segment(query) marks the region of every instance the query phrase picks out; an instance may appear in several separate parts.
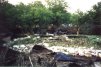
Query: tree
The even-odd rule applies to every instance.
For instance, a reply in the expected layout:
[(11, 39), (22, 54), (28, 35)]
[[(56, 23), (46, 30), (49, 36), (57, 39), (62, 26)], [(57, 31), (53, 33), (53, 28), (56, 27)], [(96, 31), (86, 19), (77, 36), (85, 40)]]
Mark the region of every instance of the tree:
[(101, 2), (98, 2), (97, 4), (93, 6), (93, 10), (95, 14), (94, 19), (94, 24), (99, 25), (100, 24), (101, 26)]
[[(89, 27), (88, 28), (90, 33), (93, 34), (100, 34), (101, 32), (100, 33), (101, 29), (101, 2), (98, 2), (97, 4), (93, 6), (93, 9), (89, 11), (85, 14), (84, 19), (85, 24), (89, 25)], [(86, 27), (86, 29), (87, 29), (87, 28)], [(98, 30), (100, 31), (97, 31)]]
[(33, 28), (35, 28), (37, 26), (41, 27), (39, 28), (45, 27), (50, 24), (51, 20), (52, 22), (52, 18), (53, 14), (52, 11), (51, 11), (44, 6), (40, 1), (34, 1), (36, 2), (26, 5), (25, 5), (22, 3), (21, 3), (18, 5), (16, 5), (17, 15), (16, 14), (17, 18), (16, 19), (17, 23), (17, 27), (19, 27), (23, 30), (22, 31), (26, 33), (27, 32), (33, 33)]
[(35, 4), (31, 4), (31, 12), (33, 15), (35, 25), (39, 25), (41, 27), (39, 28), (45, 27), (51, 23), (53, 14), (52, 11), (51, 11), (44, 6), (40, 1), (36, 1), (36, 2), (33, 3)]
[(73, 14), (71, 14), (71, 22), (75, 27), (76, 25), (77, 30), (76, 32), (78, 36), (80, 32), (80, 30), (83, 24), (85, 24), (85, 23), (84, 19), (85, 15), (83, 12), (78, 10), (77, 13)]
[[(94, 26), (93, 31), (94, 34), (101, 34), (100, 30), (101, 32), (101, 2), (98, 2), (97, 4), (93, 6), (93, 8), (94, 14), (95, 14), (93, 18), (93, 22)], [(99, 30), (99, 31), (98, 32), (98, 30)]]
[(67, 11), (66, 8), (68, 7), (66, 2), (63, 0), (46, 0), (47, 4), (48, 4), (49, 8), (53, 13), (53, 17), (52, 21), (53, 19), (52, 24), (53, 24), (57, 26), (61, 25), (61, 24), (69, 22), (70, 17), (69, 19), (70, 15)]
[[(2, 1), (2, 3), (0, 3), (0, 28), (3, 28), (0, 30), (4, 31), (7, 30), (9, 32), (13, 31), (11, 30), (14, 29), (14, 25), (15, 19), (14, 18), (16, 17), (14, 17), (16, 13), (15, 14), (16, 9), (15, 11), (15, 5), (14, 7), (11, 3), (10, 5), (7, 1)], [(7, 33), (7, 32), (6, 31), (6, 33)]]
[(18, 4), (20, 5), (16, 5), (17, 15), (16, 14), (17, 18), (16, 19), (17, 23), (16, 21), (17, 26), (16, 24), (17, 27), (21, 28), (23, 33), (27, 33), (30, 32), (28, 33), (33, 33), (33, 25), (34, 25), (33, 21), (33, 17), (30, 10), (31, 10), (31, 6), (29, 5), (25, 5), (22, 3)]

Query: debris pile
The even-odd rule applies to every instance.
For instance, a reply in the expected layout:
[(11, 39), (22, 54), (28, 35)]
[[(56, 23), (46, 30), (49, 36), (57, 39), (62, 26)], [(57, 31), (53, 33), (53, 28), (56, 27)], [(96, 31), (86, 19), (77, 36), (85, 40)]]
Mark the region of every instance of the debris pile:
[[(0, 62), (3, 62), (1, 63), (0, 64), (0, 66), (13, 66), (11, 65), (18, 66), (30, 66), (34, 67), (32, 66), (39, 67), (65, 67), (63, 66), (68, 67), (73, 67), (74, 65), (78, 67), (92, 67), (92, 65), (94, 66), (96, 62), (101, 62), (101, 58), (99, 56), (93, 55), (94, 52), (92, 51), (97, 51), (94, 53), (100, 53), (100, 50), (93, 50), (93, 47), (92, 49), (88, 49), (84, 48), (81, 50), (81, 48), (76, 49), (76, 48), (67, 47), (55, 46), (50, 47), (48, 46), (45, 47), (44, 43), (39, 43), (41, 44), (29, 45), (31, 44), (27, 45), (22, 45), (18, 46), (20, 45), (16, 46), (18, 45), (13, 46), (13, 48), (9, 47), (11, 48), (5, 47), (0, 47), (0, 59), (1, 57)], [(90, 53), (91, 55), (88, 54)], [(4, 52), (6, 53), (3, 53)], [(82, 54), (83, 53), (85, 54)], [(89, 55), (86, 55), (87, 54)]]

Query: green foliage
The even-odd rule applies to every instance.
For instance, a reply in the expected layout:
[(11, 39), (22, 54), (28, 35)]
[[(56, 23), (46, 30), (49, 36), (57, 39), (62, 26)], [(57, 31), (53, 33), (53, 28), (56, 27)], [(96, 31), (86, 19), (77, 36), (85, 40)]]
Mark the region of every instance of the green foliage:
[[(99, 4), (94, 5), (92, 10), (91, 10), (86, 13), (84, 13), (78, 10), (77, 13), (71, 14), (69, 13), (67, 9), (68, 7), (67, 3), (63, 0), (46, 0), (47, 6), (47, 7), (40, 2), (42, 1), (36, 1), (33, 3), (29, 3), (31, 4), (26, 5), (22, 3), (18, 4), (19, 5), (14, 5), (10, 4), (7, 2), (0, 3), (0, 23), (1, 21), (0, 25), (4, 25), (2, 26), (6, 27), (11, 30), (11, 31), (17, 29), (15, 28), (20, 28), (22, 32), (27, 33), (33, 33), (33, 28), (36, 28), (34, 27), (39, 26), (41, 28), (46, 28), (51, 24), (58, 26), (60, 26), (62, 24), (69, 24), (69, 23), (74, 25), (77, 26), (78, 30), (77, 28), (78, 32), (80, 27), (81, 28), (84, 30), (84, 27), (86, 31), (86, 27), (89, 28), (87, 30), (91, 32), (94, 27), (94, 25), (101, 25), (101, 2), (97, 3)], [(87, 25), (85, 26), (83, 25)]]
[(81, 11), (78, 10), (77, 13), (73, 14), (71, 14), (71, 19), (70, 19), (72, 23), (73, 24), (78, 26), (82, 26), (80, 25), (84, 24), (84, 20), (85, 14)]
[(78, 17), (77, 16), (79, 15), (75, 14), (71, 14), (70, 20), (71, 22), (69, 23), (76, 24), (78, 21)]
[(24, 29), (29, 32), (29, 30), (31, 34), (33, 32), (33, 28), (37, 26), (35, 25), (39, 25), (40, 27), (44, 27), (48, 25), (49, 23), (50, 25), (50, 21), (51, 23), (53, 13), (43, 5), (40, 1), (36, 1), (36, 2), (26, 5), (25, 5), (22, 3), (16, 6), (18, 14), (18, 24)]
[(97, 4), (93, 6), (94, 14), (95, 12), (94, 20), (94, 24), (100, 25), (99, 24), (101, 25), (101, 2), (98, 2)]
[[(90, 31), (87, 33), (94, 34), (96, 33), (97, 26), (99, 30), (100, 32), (101, 26), (100, 28), (101, 22), (101, 2), (98, 2), (97, 4), (93, 6), (92, 10), (89, 11), (84, 15), (83, 20), (85, 24), (83, 25), (87, 25), (90, 27), (86, 28), (86, 26), (85, 27), (85, 32), (86, 30), (87, 29)], [(98, 34), (100, 34), (99, 31)], [(98, 27), (98, 26), (99, 26), (100, 27)]]
[(39, 25), (40, 26), (46, 26), (52, 22), (52, 18), (53, 14), (51, 11), (44, 7), (40, 7), (40, 8), (35, 7), (34, 14), (35, 21), (34, 19), (35, 24)]
[(59, 26), (60, 25), (63, 23), (66, 23), (70, 21), (70, 15), (66, 10), (67, 6), (68, 7), (66, 2), (62, 0), (46, 0), (46, 1), (48, 4), (49, 8), (53, 13), (53, 17), (52, 22), (53, 20), (52, 24)]
[(63, 0), (46, 0), (47, 3), (50, 9), (54, 12), (61, 11), (62, 12), (66, 12), (66, 8), (68, 7), (67, 2), (66, 2)]
[(91, 35), (93, 36), (88, 36), (89, 41), (93, 44), (91, 45), (93, 45), (98, 48), (101, 47), (101, 36), (95, 36)]
[[(9, 25), (9, 27), (13, 30), (19, 29), (22, 31), (20, 32), (27, 33), (33, 33), (33, 28), (36, 28), (34, 27), (39, 26), (41, 28), (46, 28), (51, 24), (57, 25), (58, 26), (64, 23), (69, 23), (70, 21), (70, 13), (69, 13), (66, 11), (67, 5), (65, 1), (61, 0), (54, 0), (56, 1), (49, 0), (51, 1), (47, 1), (47, 5), (50, 7), (45, 7), (40, 1), (36, 1), (33, 3), (29, 3), (31, 4), (26, 5), (22, 3), (21, 3), (17, 5), (13, 5), (8, 3), (9, 2), (4, 3), (3, 2), (4, 6), (2, 6), (2, 11), (0, 11), (1, 12), (0, 14), (4, 14), (1, 16), (5, 17), (3, 18), (5, 22), (7, 21), (7, 23), (4, 24)], [(6, 21), (5, 20), (6, 18)]]

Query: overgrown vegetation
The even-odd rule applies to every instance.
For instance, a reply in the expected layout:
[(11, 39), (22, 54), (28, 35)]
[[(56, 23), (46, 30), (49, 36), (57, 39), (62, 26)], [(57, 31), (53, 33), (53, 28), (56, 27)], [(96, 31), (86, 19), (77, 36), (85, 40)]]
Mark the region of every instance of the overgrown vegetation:
[(88, 38), (91, 43), (92, 45), (93, 43), (93, 46), (97, 47), (95, 48), (100, 48), (101, 46), (101, 36), (95, 36), (91, 35), (93, 36), (88, 36)]
[[(64, 40), (60, 39), (52, 39), (54, 40), (50, 39), (48, 38), (50, 37), (46, 37), (38, 38), (34, 36), (35, 37), (32, 36), (28, 38), (28, 37), (23, 38), (13, 39), (15, 40), (10, 43), (10, 44), (15, 45), (27, 44), (31, 44), (35, 45), (37, 43), (42, 43), (44, 40), (45, 43), (49, 43), (49, 46), (62, 46), (66, 47), (64, 46), (73, 47), (78, 47), (76, 48), (81, 47), (88, 47), (86, 48), (94, 47), (96, 49), (100, 49), (101, 47), (101, 36), (97, 36), (91, 35), (93, 36), (87, 35), (83, 35), (81, 36), (81, 37), (78, 36), (76, 36), (80, 38), (74, 38), (73, 37), (68, 39), (67, 42), (64, 38)], [(85, 36), (86, 37), (83, 37), (82, 36)], [(74, 34), (73, 36), (75, 36)], [(68, 36), (69, 36), (69, 35), (68, 34)], [(71, 35), (70, 34), (70, 36), (71, 36)]]
[[(79, 34), (79, 33), (86, 34), (100, 34), (101, 28), (101, 19), (100, 21), (101, 17), (101, 2), (99, 2), (95, 5), (93, 6), (92, 10), (89, 11), (85, 13), (81, 12), (83, 11), (78, 10), (77, 13), (72, 14), (68, 12), (68, 9), (67, 9), (69, 5), (66, 4), (68, 3), (63, 0), (46, 0), (47, 6), (42, 4), (40, 1), (36, 1), (33, 3), (29, 3), (31, 4), (26, 5), (22, 3), (21, 3), (17, 5), (13, 5), (5, 1), (1, 2), (0, 5), (0, 28), (1, 26), (0, 30), (3, 27), (7, 27), (8, 30), (14, 34), (22, 33), (25, 34), (23, 33), (28, 33), (33, 34), (33, 28), (34, 30), (35, 28), (34, 33), (38, 33), (42, 31), (39, 29), (43, 29), (43, 28), (47, 29), (51, 29), (56, 31), (56, 29), (58, 29), (60, 25), (64, 24), (68, 25), (71, 24), (73, 29), (73, 27), (77, 29), (76, 30), (75, 35), (76, 33)], [(99, 29), (99, 31), (96, 30)]]

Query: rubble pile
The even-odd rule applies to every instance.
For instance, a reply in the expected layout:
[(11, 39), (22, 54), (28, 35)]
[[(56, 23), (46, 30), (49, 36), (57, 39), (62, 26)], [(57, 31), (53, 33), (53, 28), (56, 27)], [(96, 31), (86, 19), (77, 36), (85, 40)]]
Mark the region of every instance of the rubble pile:
[(101, 57), (101, 50), (93, 49), (93, 47), (89, 48), (81, 47), (77, 48), (73, 47), (69, 47), (55, 46), (51, 46), (53, 47), (49, 47), (49, 49), (54, 51), (55, 52), (62, 52), (66, 54), (78, 55), (83, 56), (91, 57), (92, 55), (95, 56)]
[[(34, 44), (30, 44), (24, 45), (25, 44), (19, 45), (15, 45), (12, 47), (8, 47), (4, 46), (0, 47), (0, 59), (1, 57), (0, 62), (3, 62), (1, 63), (0, 64), (0, 66), (13, 66), (11, 65), (18, 66), (25, 66), (40, 67), (74, 67), (72, 66), (76, 67), (74, 66), (81, 67), (93, 67), (99, 64), (100, 66), (101, 58), (101, 50), (97, 50), (92, 47), (90, 48), (81, 47), (77, 48), (70, 47), (54, 46), (49, 46), (49, 44), (47, 43), (41, 42), (43, 43), (39, 43), (32, 45)], [(4, 52), (6, 53), (3, 53)]]
[[(47, 43), (40, 43), (36, 45), (41, 45), (47, 48), (48, 49), (53, 51), (54, 52), (62, 52), (66, 54), (77, 55), (90, 57), (93, 56), (101, 57), (101, 50), (94, 49), (93, 47), (89, 48), (83, 47), (77, 47), (79, 48), (74, 47), (70, 47), (66, 46), (68, 47), (58, 46), (49, 46), (49, 44)], [(35, 45), (31, 44), (26, 44), (28, 45), (21, 44), (23, 45), (14, 45), (13, 48), (15, 50), (21, 52), (29, 53), (33, 47)]]
[[(37, 67), (37, 66), (40, 67), (62, 67), (66, 66), (64, 67), (69, 67), (69, 66), (71, 67), (72, 64), (82, 66), (80, 67), (84, 66), (82, 67), (88, 67), (86, 66), (92, 67), (92, 64), (93, 66), (95, 62), (97, 62), (101, 61), (101, 60), (100, 56), (97, 55), (97, 53), (100, 53), (100, 50), (95, 50), (92, 48), (89, 49), (85, 48), (80, 48), (76, 49), (78, 48), (67, 47), (57, 46), (51, 46), (50, 48), (46, 42), (45, 44), (47, 44), (46, 48), (44, 44), (44, 43), (39, 43), (40, 44), (32, 45), (34, 44), (25, 45), (27, 46), (22, 45), (21, 44), (18, 48), (16, 44), (16, 50), (14, 45), (13, 47), (13, 50), (17, 51), (21, 53), (22, 53), (22, 52), (26, 54), (22, 55), (24, 59), (23, 58), (23, 63), (20, 61), (19, 60), (20, 64), (19, 62), (20, 65), (33, 66), (33, 65)], [(28, 50), (29, 49), (31, 50)], [(93, 54), (94, 53), (96, 54)]]

